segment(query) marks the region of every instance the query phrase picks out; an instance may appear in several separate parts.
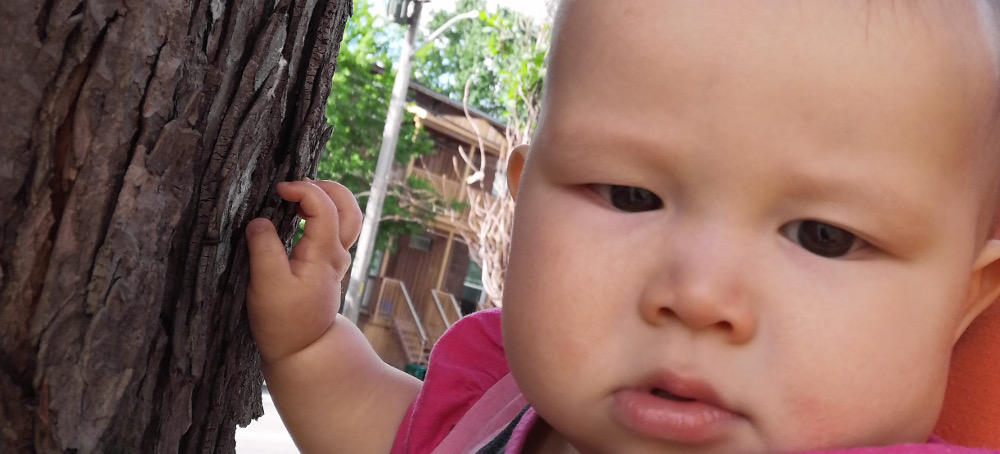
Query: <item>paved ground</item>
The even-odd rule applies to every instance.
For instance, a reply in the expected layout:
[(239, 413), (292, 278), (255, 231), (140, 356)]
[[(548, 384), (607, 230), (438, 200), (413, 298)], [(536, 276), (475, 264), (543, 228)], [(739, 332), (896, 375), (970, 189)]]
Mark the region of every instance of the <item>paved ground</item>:
[(269, 394), (265, 391), (262, 396), (264, 415), (245, 428), (238, 428), (235, 435), (236, 441), (236, 454), (294, 454), (298, 452), (283, 425)]

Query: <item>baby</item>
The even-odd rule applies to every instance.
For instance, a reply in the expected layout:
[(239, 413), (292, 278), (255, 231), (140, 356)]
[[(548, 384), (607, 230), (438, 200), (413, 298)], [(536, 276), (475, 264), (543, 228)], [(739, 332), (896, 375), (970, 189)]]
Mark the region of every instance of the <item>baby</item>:
[(359, 232), (361, 215), (353, 196), (336, 182), (295, 182), (278, 185), (280, 196), (299, 203), (308, 229), (289, 259), (270, 222), (258, 218), (248, 228), (252, 274), (248, 307), (270, 392), (297, 445), (305, 452), (382, 453), (388, 452), (663, 453), (766, 453), (942, 442), (931, 435), (942, 403), (952, 348), (970, 322), (1000, 295), (1000, 240), (991, 239), (1000, 198), (1000, 46), (997, 5), (981, 1), (769, 1), (565, 0), (557, 11), (542, 118), (530, 149), (518, 147), (509, 161), (509, 183), (518, 203), (503, 308), (467, 317), (440, 340), (424, 384), (380, 362), (358, 329), (337, 314), (340, 280), (349, 265), (348, 249)]

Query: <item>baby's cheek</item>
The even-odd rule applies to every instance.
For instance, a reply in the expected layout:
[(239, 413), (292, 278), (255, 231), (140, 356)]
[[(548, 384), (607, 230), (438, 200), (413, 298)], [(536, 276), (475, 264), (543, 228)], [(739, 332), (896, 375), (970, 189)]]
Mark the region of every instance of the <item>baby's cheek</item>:
[(830, 402), (828, 397), (820, 392), (799, 393), (786, 399), (787, 417), (776, 423), (784, 426), (779, 429), (782, 436), (771, 445), (780, 452), (799, 451), (803, 449), (834, 448), (847, 437), (851, 435), (850, 418), (845, 418), (844, 411), (838, 406)]
[[(816, 346), (801, 352), (785, 351), (780, 362), (771, 364), (772, 368), (786, 370), (786, 374), (774, 374), (767, 392), (773, 393), (757, 403), (765, 408), (747, 412), (757, 414), (755, 424), (769, 452), (797, 452), (822, 449), (834, 449), (852, 445), (846, 444), (868, 437), (873, 428), (868, 424), (878, 411), (870, 407), (871, 384), (869, 380), (863, 380), (858, 365), (845, 358), (833, 359), (838, 357), (833, 353)], [(819, 357), (827, 358), (826, 367), (820, 367)]]
[(888, 393), (877, 396), (859, 389), (854, 391), (826, 392), (800, 393), (786, 400), (787, 418), (778, 421), (778, 435), (770, 445), (778, 452), (851, 448), (855, 447), (905, 443), (922, 443), (926, 441), (936, 418), (936, 411), (925, 405), (915, 405), (914, 402), (923, 399), (908, 399), (898, 394)]

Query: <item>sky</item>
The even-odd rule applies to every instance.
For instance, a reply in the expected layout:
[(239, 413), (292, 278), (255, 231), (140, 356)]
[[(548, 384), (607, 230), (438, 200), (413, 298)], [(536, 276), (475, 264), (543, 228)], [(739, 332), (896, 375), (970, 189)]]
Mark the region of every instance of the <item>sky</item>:
[[(487, 6), (488, 12), (495, 11), (497, 6), (502, 6), (534, 17), (540, 21), (544, 21), (548, 17), (546, 5), (550, 0), (487, 0)], [(424, 28), (430, 20), (436, 11), (454, 11), (457, 0), (426, 0), (423, 11), (421, 23)], [(374, 7), (373, 13), (385, 15), (386, 0), (369, 0)], [(462, 13), (455, 11), (456, 14)]]
[[(497, 7), (502, 6), (534, 17), (541, 21), (552, 21), (548, 16), (546, 4), (555, 2), (552, 0), (487, 0), (487, 13), (495, 12)], [(427, 27), (435, 12), (442, 11), (453, 12), (457, 14), (463, 13), (454, 11), (456, 0), (425, 0), (421, 20), (421, 31), (425, 35), (431, 32)], [(372, 14), (385, 17), (387, 0), (369, 0)], [(389, 43), (389, 54), (393, 59), (398, 58), (400, 43)]]
[[(539, 18), (545, 18), (546, 14), (545, 0), (487, 0), (488, 8), (492, 9), (499, 5)], [(434, 12), (440, 10), (453, 11), (455, 6), (456, 0), (432, 0), (425, 4), (425, 12), (430, 12), (427, 17), (431, 16)]]

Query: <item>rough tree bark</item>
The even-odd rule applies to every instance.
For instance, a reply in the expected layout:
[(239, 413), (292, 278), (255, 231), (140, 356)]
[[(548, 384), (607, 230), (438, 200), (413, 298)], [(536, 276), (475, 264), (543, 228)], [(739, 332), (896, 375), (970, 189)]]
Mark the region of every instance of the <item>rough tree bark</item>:
[(0, 5), (0, 287), (0, 453), (45, 452), (234, 452), (234, 428), (261, 414), (259, 361), (248, 331), (244, 308), (247, 256), (242, 233), (247, 221), (259, 215), (273, 218), (286, 238), (292, 231), (294, 212), (273, 194), (274, 182), (312, 175), (329, 132), (324, 113), (343, 29), (352, 7), (350, 0), (1, 0)]

